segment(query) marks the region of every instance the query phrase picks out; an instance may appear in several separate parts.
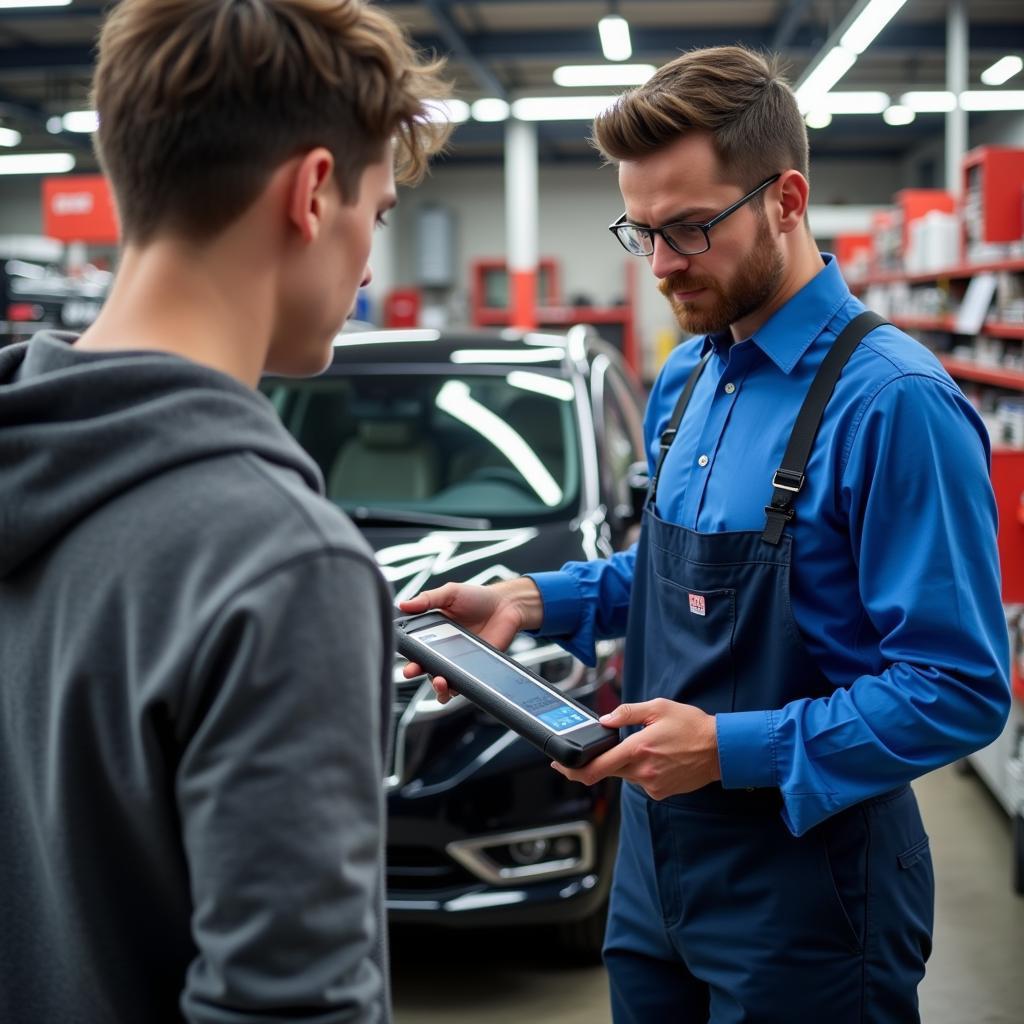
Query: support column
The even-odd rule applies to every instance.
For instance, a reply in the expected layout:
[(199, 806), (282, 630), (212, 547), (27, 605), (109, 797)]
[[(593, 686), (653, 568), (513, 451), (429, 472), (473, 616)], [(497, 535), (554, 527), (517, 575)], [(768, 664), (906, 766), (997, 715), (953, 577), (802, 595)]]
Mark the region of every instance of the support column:
[[(968, 86), (968, 10), (967, 0), (948, 0), (947, 19), (947, 49), (946, 56), (947, 78), (947, 89), (958, 97)], [(968, 113), (958, 106), (946, 114), (945, 137), (945, 188), (958, 198), (962, 191), (962, 162), (967, 149), (968, 127)]]
[(538, 167), (536, 124), (511, 118), (506, 122), (505, 143), (505, 215), (508, 244), (507, 259), (509, 278), (510, 325), (524, 329), (534, 329), (537, 325), (536, 297), (538, 256)]

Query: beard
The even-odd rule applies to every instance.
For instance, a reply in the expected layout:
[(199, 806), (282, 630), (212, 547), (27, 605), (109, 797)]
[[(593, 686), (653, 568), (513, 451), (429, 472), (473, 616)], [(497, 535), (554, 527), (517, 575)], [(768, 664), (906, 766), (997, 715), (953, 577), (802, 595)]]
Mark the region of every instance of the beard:
[[(784, 271), (783, 258), (773, 242), (766, 217), (758, 216), (758, 228), (752, 249), (743, 259), (729, 283), (724, 286), (710, 278), (702, 278), (684, 273), (673, 274), (658, 283), (659, 290), (668, 299), (680, 327), (689, 334), (700, 335), (724, 331), (732, 324), (750, 315), (766, 304), (777, 289)], [(694, 302), (675, 300), (672, 293), (698, 290), (703, 288), (707, 292)]]

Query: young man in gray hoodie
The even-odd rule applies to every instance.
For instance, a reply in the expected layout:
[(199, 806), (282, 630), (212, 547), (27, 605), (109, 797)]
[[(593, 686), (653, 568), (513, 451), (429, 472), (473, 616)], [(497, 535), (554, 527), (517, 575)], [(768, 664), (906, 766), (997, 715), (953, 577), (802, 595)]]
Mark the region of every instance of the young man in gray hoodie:
[(98, 320), (82, 337), (47, 333), (0, 353), (0, 1019), (9, 1024), (293, 1021), (368, 1022), (389, 1019), (382, 891), (383, 779), (392, 667), (390, 595), (368, 548), (349, 521), (323, 498), (321, 477), (255, 388), (262, 373), (317, 374), (331, 359), (332, 340), (368, 276), (373, 226), (395, 201), (395, 180), (414, 180), (445, 134), (427, 121), (423, 99), (441, 93), (437, 66), (422, 64), (391, 20), (358, 0), (121, 0), (103, 27), (94, 84), (100, 157), (116, 196), (125, 247), (115, 285)]

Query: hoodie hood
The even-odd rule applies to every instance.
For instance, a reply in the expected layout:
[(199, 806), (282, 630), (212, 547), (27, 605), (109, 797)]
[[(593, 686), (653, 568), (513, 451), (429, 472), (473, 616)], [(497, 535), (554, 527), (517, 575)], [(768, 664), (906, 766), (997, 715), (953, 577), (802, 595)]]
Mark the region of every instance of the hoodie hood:
[(100, 353), (75, 350), (73, 334), (45, 331), (26, 343), (0, 348), (0, 580), (55, 542), (96, 507), (145, 480), (179, 465), (243, 450), (299, 473), (312, 490), (323, 493), (322, 477), (317, 467), (285, 430), (267, 399), (225, 374), (170, 354), (149, 352)]

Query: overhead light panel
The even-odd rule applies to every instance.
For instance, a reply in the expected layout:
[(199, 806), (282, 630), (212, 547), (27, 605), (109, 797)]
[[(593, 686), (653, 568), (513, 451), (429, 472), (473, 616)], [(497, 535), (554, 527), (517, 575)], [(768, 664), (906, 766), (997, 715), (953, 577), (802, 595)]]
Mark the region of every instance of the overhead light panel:
[(470, 110), (473, 119), (480, 122), (499, 122), (507, 120), (510, 115), (510, 104), (502, 98), (483, 98), (476, 101), (471, 105)]
[(1024, 68), (1024, 61), (1020, 56), (1009, 55), (1002, 58), (981, 73), (980, 78), (983, 84), (991, 86), (998, 86), (1003, 84)]
[(61, 125), (63, 130), (76, 133), (91, 134), (97, 130), (99, 122), (97, 113), (93, 109), (67, 112), (61, 119)]
[(890, 105), (890, 97), (883, 92), (871, 91), (851, 92), (832, 92), (827, 94), (815, 105), (815, 109), (826, 111), (832, 114), (880, 114)]
[(32, 8), (39, 7), (53, 7), (68, 6), (72, 0), (0, 0), (0, 9)]
[(865, 50), (892, 18), (905, 4), (907, 0), (871, 0), (852, 24), (840, 38), (840, 46), (858, 56)]
[(856, 61), (856, 55), (842, 46), (836, 46), (828, 53), (796, 91), (795, 95), (802, 113), (818, 107), (821, 100), (845, 74)]
[(805, 122), (807, 126), (813, 129), (822, 129), (828, 127), (831, 123), (833, 119), (832, 114), (825, 110), (816, 109), (805, 114)]
[(943, 113), (952, 111), (957, 108), (957, 98), (953, 92), (937, 90), (935, 91), (911, 91), (899, 96), (899, 105), (904, 106), (917, 113)]
[(902, 126), (912, 123), (916, 118), (916, 113), (911, 108), (898, 104), (893, 104), (884, 111), (882, 116), (886, 124), (893, 126)]
[(629, 26), (627, 21), (619, 15), (609, 15), (600, 19), (598, 25), (603, 54), (606, 59), (612, 61), (626, 61), (632, 56), (632, 49)]
[(427, 110), (428, 121), (439, 123), (459, 124), (468, 120), (470, 115), (470, 108), (468, 103), (457, 99), (449, 99), (445, 100), (424, 100), (424, 106)]
[(73, 169), (75, 165), (75, 158), (69, 153), (45, 153), (43, 154), (22, 154), (0, 155), (0, 175), (37, 174), (54, 174), (65, 173)]
[(556, 68), (553, 75), (554, 83), (562, 87), (587, 87), (632, 86), (644, 84), (656, 71), (655, 65), (646, 64), (604, 64), (600, 65), (567, 65)]
[(21, 133), (15, 130), (4, 127), (0, 127), (0, 146), (9, 147), (13, 147), (19, 145), (22, 139)]
[(1024, 90), (1004, 90), (1000, 91), (967, 91), (960, 94), (960, 106), (966, 111), (993, 111), (1024, 110)]
[(512, 105), (512, 115), (522, 121), (591, 120), (616, 102), (617, 97), (613, 95), (591, 96), (528, 97), (514, 101)]

